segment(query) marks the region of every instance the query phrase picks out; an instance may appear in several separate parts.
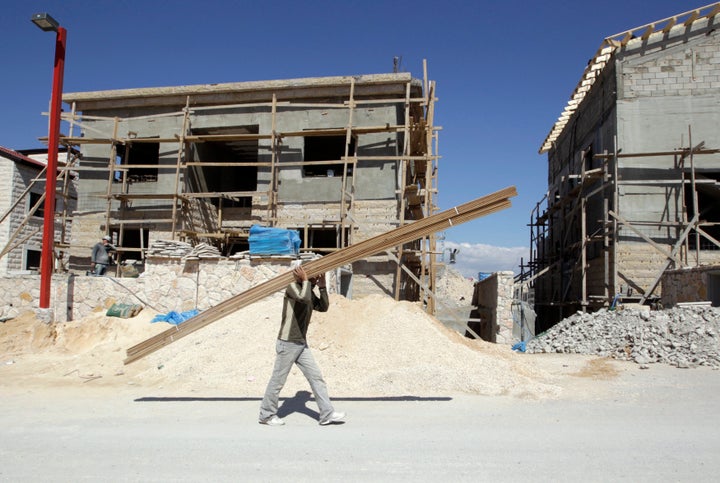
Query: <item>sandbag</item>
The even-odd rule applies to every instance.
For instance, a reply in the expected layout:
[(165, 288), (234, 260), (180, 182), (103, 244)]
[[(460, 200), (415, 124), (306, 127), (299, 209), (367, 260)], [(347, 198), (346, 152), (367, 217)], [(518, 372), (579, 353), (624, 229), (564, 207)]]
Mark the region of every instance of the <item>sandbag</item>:
[(143, 308), (141, 305), (135, 304), (123, 304), (115, 303), (110, 307), (106, 313), (107, 317), (108, 316), (123, 318), (128, 318), (136, 316)]

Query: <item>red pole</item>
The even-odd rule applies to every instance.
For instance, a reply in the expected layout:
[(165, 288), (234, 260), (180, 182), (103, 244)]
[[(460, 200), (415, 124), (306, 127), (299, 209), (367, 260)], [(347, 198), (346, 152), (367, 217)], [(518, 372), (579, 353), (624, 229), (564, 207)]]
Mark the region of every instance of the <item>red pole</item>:
[(48, 152), (44, 209), (43, 237), (42, 241), (40, 291), (40, 308), (49, 308), (50, 298), (51, 279), (54, 271), (54, 226), (57, 168), (62, 98), (63, 81), (66, 45), (66, 29), (58, 26), (57, 30), (51, 103), (48, 143)]

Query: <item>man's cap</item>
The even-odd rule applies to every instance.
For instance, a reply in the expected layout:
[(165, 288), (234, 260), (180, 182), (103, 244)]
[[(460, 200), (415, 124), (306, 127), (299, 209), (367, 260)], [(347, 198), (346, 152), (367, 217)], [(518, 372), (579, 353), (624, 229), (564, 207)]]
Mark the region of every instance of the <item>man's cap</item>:
[(102, 240), (112, 241), (112, 238), (108, 235), (106, 235), (102, 237)]

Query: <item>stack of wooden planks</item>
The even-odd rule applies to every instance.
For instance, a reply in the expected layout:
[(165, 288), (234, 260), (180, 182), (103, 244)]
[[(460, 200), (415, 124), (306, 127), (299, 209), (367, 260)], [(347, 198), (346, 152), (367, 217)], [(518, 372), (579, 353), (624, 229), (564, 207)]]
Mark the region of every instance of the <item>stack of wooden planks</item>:
[[(389, 249), (447, 229), (451, 227), (511, 207), (509, 198), (518, 195), (514, 186), (496, 192), (360, 242), (315, 260), (306, 263), (302, 266), (309, 277), (316, 276), (337, 268), (374, 255)], [(158, 334), (151, 338), (128, 349), (125, 364), (133, 362), (240, 309), (283, 289), (295, 279), (290, 270), (250, 289), (242, 293), (228, 299), (181, 324)]]

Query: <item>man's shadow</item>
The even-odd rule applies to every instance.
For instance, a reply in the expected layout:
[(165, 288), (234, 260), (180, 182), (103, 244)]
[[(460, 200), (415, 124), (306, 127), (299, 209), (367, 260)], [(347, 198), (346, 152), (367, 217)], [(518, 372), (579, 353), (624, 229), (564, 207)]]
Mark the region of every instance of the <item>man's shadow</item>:
[[(316, 420), (319, 420), (320, 416), (319, 412), (309, 408), (307, 404), (311, 399), (311, 393), (308, 391), (302, 390), (296, 392), (295, 396), (288, 398), (284, 398), (282, 403), (278, 409), (277, 415), (281, 418), (284, 418), (293, 413), (299, 413), (304, 414)], [(343, 420), (333, 424), (344, 424)]]

